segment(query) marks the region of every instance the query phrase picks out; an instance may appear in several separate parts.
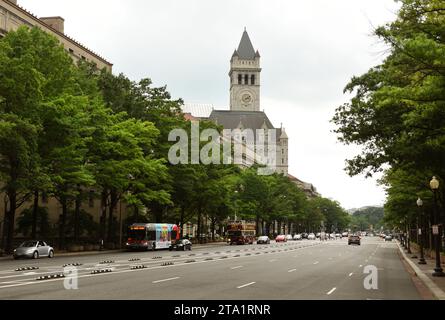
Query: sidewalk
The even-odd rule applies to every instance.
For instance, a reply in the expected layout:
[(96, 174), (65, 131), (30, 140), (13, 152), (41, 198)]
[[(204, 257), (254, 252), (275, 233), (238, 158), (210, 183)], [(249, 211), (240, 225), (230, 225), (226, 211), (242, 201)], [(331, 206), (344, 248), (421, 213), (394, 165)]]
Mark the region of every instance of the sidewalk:
[[(405, 260), (413, 270), (415, 274), (431, 292), (434, 297), (439, 300), (445, 300), (445, 277), (433, 277), (432, 274), (434, 270), (435, 264), (435, 260), (425, 255), (425, 260), (428, 264), (422, 265), (418, 264), (420, 254), (415, 248), (411, 248), (412, 253), (408, 255), (398, 241), (397, 244), (402, 255)], [(445, 266), (443, 263), (442, 267), (445, 271)], [(418, 258), (412, 258), (415, 254)]]
[[(84, 256), (93, 255), (112, 254), (116, 253), (125, 252), (127, 251), (124, 249), (109, 250), (97, 251), (85, 251), (75, 252), (59, 251), (55, 248), (55, 256), (58, 257)], [(212, 247), (218, 245), (227, 245), (227, 243), (225, 242), (211, 242), (213, 243), (199, 244), (193, 244), (193, 248), (198, 248), (202, 249), (203, 248)], [(12, 255), (10, 255), (6, 256), (0, 257), (0, 262), (2, 261), (9, 260), (13, 260)]]

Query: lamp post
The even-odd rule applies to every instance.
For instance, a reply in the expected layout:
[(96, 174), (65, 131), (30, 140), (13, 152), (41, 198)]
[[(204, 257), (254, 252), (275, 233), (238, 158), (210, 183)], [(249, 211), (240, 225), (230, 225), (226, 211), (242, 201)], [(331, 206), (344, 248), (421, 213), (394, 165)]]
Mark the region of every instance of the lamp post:
[(438, 211), (437, 204), (437, 193), (439, 186), (439, 182), (434, 175), (430, 183), (430, 188), (432, 189), (434, 198), (434, 224), (436, 224), (432, 226), (433, 235), (435, 239), (435, 255), (436, 265), (433, 272), (432, 276), (441, 277), (445, 276), (442, 267), (441, 269), (440, 248), (441, 244), (440, 235), (440, 231)]
[(419, 209), (419, 212), (418, 221), (420, 221), (418, 228), (419, 241), (420, 251), (420, 257), (418, 263), (419, 264), (426, 264), (426, 262), (424, 256), (424, 244), (423, 225), (423, 212), (422, 210), (423, 202), (420, 197), (419, 197), (416, 203)]

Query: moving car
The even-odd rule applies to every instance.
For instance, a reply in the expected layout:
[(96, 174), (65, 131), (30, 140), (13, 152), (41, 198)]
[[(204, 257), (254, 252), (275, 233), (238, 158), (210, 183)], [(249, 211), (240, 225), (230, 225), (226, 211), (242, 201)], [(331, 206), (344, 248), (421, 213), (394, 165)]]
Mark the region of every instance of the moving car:
[(259, 238), (258, 236), (257, 244), (270, 244), (270, 240), (268, 236), (260, 236)]
[(385, 237), (385, 241), (392, 241), (393, 237), (390, 235), (386, 235)]
[(174, 244), (170, 245), (169, 249), (170, 251), (174, 250), (181, 251), (192, 250), (192, 244), (189, 240), (185, 239), (183, 239), (175, 242)]
[(336, 236), (336, 238), (342, 238), (342, 235), (339, 233), (337, 233)]
[(295, 240), (302, 240), (302, 238), (301, 234), (295, 234), (293, 238)]
[(30, 258), (37, 259), (40, 257), (44, 257), (53, 258), (54, 256), (54, 249), (45, 242), (36, 240), (29, 241), (25, 241), (18, 247), (14, 250), (13, 255), (14, 259), (22, 258), (22, 257), (26, 258)]
[(342, 235), (342, 237), (348, 237), (349, 235), (349, 233), (347, 232), (343, 232)]
[(314, 233), (310, 233), (308, 236), (308, 240), (315, 240), (316, 238), (315, 234)]
[(277, 242), (287, 242), (287, 240), (285, 236), (283, 235), (278, 235), (275, 240)]
[(354, 244), (361, 245), (361, 239), (359, 235), (350, 235), (348, 238), (348, 245)]
[(285, 236), (287, 241), (289, 241), (293, 240), (293, 239), (292, 235), (287, 235)]

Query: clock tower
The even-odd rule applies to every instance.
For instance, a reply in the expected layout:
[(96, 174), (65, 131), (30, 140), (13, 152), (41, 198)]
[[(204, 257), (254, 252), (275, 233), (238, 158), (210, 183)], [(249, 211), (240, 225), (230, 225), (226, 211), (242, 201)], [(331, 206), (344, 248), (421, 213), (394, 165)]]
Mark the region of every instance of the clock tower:
[(260, 75), (261, 71), (260, 64), (260, 55), (258, 51), (255, 51), (246, 30), (244, 30), (238, 49), (234, 51), (231, 60), (231, 66), (229, 74), (230, 80), (230, 110), (235, 111), (260, 111)]

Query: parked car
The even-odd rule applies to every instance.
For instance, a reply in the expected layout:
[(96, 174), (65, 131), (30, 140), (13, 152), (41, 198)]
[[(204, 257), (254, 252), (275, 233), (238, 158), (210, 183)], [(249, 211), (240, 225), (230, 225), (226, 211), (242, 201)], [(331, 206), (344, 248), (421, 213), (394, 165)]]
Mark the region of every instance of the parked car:
[(295, 240), (302, 240), (302, 238), (301, 234), (295, 234), (293, 238)]
[(315, 240), (316, 238), (315, 234), (314, 233), (310, 233), (308, 236), (308, 240)]
[(54, 248), (48, 245), (46, 242), (37, 240), (27, 241), (23, 242), (20, 246), (13, 250), (13, 255), (14, 259), (22, 258), (29, 258), (38, 259), (39, 257), (43, 257), (54, 258)]
[(320, 238), (321, 234), (319, 231), (317, 234), (316, 232), (316, 238)]
[(333, 233), (332, 233), (328, 236), (332, 239), (336, 239), (336, 235)]
[(354, 244), (361, 245), (361, 239), (359, 235), (350, 235), (348, 238), (348, 245)]
[(302, 239), (307, 239), (308, 237), (308, 233), (302, 233), (301, 236), (302, 234)]
[(339, 233), (337, 233), (336, 236), (336, 238), (342, 238), (342, 235)]
[(192, 250), (192, 242), (186, 239), (182, 239), (175, 242), (174, 244), (170, 245), (169, 249), (170, 251), (174, 250), (181, 251)]
[(278, 235), (275, 240), (277, 242), (287, 242), (287, 240), (285, 236), (286, 235)]
[(270, 240), (268, 236), (260, 236), (259, 238), (258, 236), (257, 244), (270, 244)]
[(287, 235), (285, 236), (287, 241), (292, 241), (293, 239), (292, 235)]
[(349, 235), (349, 233), (347, 232), (343, 232), (342, 235), (342, 237), (348, 237)]

